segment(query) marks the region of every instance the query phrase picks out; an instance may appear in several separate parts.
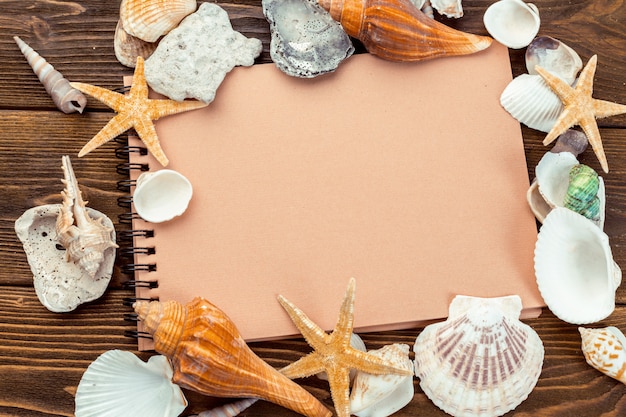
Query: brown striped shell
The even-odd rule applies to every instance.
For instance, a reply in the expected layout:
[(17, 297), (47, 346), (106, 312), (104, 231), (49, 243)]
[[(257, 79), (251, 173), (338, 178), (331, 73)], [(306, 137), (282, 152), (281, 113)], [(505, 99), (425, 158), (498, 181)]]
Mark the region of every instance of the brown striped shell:
[(582, 341), (582, 350), (588, 364), (605, 374), (626, 384), (626, 338), (622, 332), (616, 327), (610, 326), (605, 328), (595, 329), (579, 327)]
[(534, 330), (518, 320), (521, 309), (521, 299), (517, 296), (485, 298), (457, 296), (450, 305), (449, 318), (444, 322), (427, 326), (417, 338), (414, 346), (416, 375), (420, 378), (420, 386), (428, 397), (442, 410), (457, 417), (492, 416), (499, 416), (513, 409), (525, 400), (534, 387), (540, 375), (544, 354), (543, 344)]
[(331, 412), (309, 393), (254, 354), (244, 341), (233, 322), (218, 308), (203, 298), (196, 298), (185, 306), (175, 301), (159, 302), (136, 302), (134, 308), (146, 330), (153, 335), (155, 350), (170, 359), (174, 372), (172, 380), (180, 386), (210, 396), (237, 398), (259, 398), (270, 401), (310, 417), (330, 417)]
[(487, 48), (494, 41), (490, 37), (474, 35), (453, 29), (425, 15), (409, 0), (318, 0), (318, 2), (336, 21), (340, 22), (347, 34), (360, 40), (369, 52), (384, 59), (395, 61), (417, 61), (439, 57), (471, 54)]

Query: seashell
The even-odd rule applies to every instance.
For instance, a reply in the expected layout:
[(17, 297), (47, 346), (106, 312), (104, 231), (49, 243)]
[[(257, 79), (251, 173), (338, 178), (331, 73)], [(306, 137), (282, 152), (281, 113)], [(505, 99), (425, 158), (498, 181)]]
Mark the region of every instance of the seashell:
[(446, 16), (450, 18), (461, 18), (463, 15), (463, 11), (462, 7), (461, 0), (430, 0), (431, 6), (441, 14)]
[(525, 54), (526, 66), (529, 74), (537, 75), (535, 68), (537, 65), (543, 68), (562, 79), (569, 84), (573, 84), (583, 65), (580, 56), (570, 47), (557, 39), (547, 36), (541, 36), (534, 39), (528, 46)]
[(197, 6), (196, 0), (170, 0), (166, 1), (158, 0), (122, 0), (120, 7), (120, 19), (125, 30), (131, 35), (147, 42), (154, 42), (177, 26), (184, 18), (195, 11)]
[(596, 171), (586, 165), (578, 164), (573, 167), (569, 173), (569, 185), (564, 200), (564, 207), (574, 211), (593, 221), (598, 221), (600, 217), (600, 213), (601, 203), (598, 194), (600, 186), (600, 179)]
[(340, 24), (315, 2), (307, 0), (262, 0), (263, 12), (270, 25), (271, 38), (270, 49), (270, 54), (274, 62), (280, 70), (291, 76), (310, 78), (333, 71), (347, 58), (355, 51), (349, 36), (343, 30)]
[(138, 215), (145, 220), (154, 223), (159, 223), (170, 220), (177, 216), (181, 215), (185, 212), (192, 197), (192, 186), (189, 180), (177, 171), (167, 169), (163, 169), (158, 171), (142, 173), (137, 179), (136, 186), (133, 197), (133, 203)]
[(536, 384), (542, 368), (544, 353), (543, 345), (537, 333), (529, 326), (518, 320), (523, 305), (518, 295), (504, 297), (486, 298), (456, 296), (450, 306), (448, 319), (444, 322), (429, 325), (418, 336), (414, 346), (416, 376), (420, 378), (420, 385), (428, 397), (442, 410), (457, 417), (490, 416), (499, 416), (515, 408), (525, 400)]
[(138, 55), (145, 59), (151, 55), (158, 46), (158, 42), (147, 42), (131, 35), (124, 30), (121, 20), (119, 20), (115, 30), (114, 41), (114, 49), (116, 57), (120, 63), (131, 68), (135, 68)]
[(434, 18), (434, 13), (430, 0), (411, 0), (411, 3), (414, 5), (420, 10), (428, 17), (430, 18)]
[(63, 156), (62, 161), (65, 178), (63, 182), (67, 186), (62, 193), (63, 199), (62, 207), (56, 222), (56, 234), (57, 240), (66, 250), (66, 261), (77, 263), (94, 279), (106, 257), (105, 252), (114, 250), (117, 246), (112, 235), (114, 231), (111, 227), (104, 225), (101, 218), (97, 219), (91, 218), (85, 208), (86, 204), (82, 199), (82, 195), (79, 189), (77, 180), (74, 173), (69, 156)]
[(230, 403), (208, 410), (198, 413), (200, 414), (189, 416), (192, 417), (235, 417), (243, 411), (258, 401), (258, 398), (248, 398), (240, 400)]
[[(388, 374), (384, 375), (374, 375), (360, 371), (356, 375), (350, 397), (350, 413), (360, 417), (387, 417), (407, 405), (414, 397), (413, 375), (404, 376)], [(409, 357), (409, 346), (405, 344), (391, 344), (377, 350), (368, 351), (372, 354), (394, 363), (397, 368), (404, 368), (413, 372), (413, 365)]]
[(427, 16), (411, 3), (411, 0), (387, 0), (383, 2), (376, 0), (318, 0), (319, 4), (336, 20), (340, 22), (347, 34), (360, 40), (370, 53), (384, 59), (394, 61), (417, 61), (444, 56), (454, 56), (474, 53), (485, 49), (491, 45), (492, 39), (488, 37), (470, 34), (453, 29)]
[(153, 335), (155, 350), (169, 358), (174, 369), (173, 382), (184, 388), (193, 390), (209, 396), (228, 397), (261, 398), (275, 403), (307, 416), (315, 417), (319, 416), (330, 417), (331, 412), (305, 390), (255, 355), (242, 338), (233, 322), (219, 309), (208, 301), (201, 298), (196, 298), (185, 306), (175, 301), (159, 302), (135, 302), (134, 308), (146, 330)]
[(626, 383), (626, 354), (624, 350), (626, 346), (626, 338), (622, 332), (616, 327), (611, 326), (601, 329), (591, 329), (579, 327), (579, 331), (582, 339), (582, 350), (588, 364), (605, 374), (623, 383)]
[(57, 108), (65, 113), (72, 113), (77, 111), (82, 113), (87, 103), (86, 97), (79, 91), (72, 87), (66, 78), (27, 44), (17, 36), (13, 37), (29, 64), (45, 88), (47, 92), (51, 97)]
[(75, 400), (75, 417), (178, 417), (187, 406), (187, 402), (181, 389), (171, 381), (172, 369), (166, 357), (159, 355), (151, 357), (148, 362), (144, 362), (131, 352), (118, 350), (110, 350), (100, 355), (96, 360), (92, 362), (84, 373), (77, 388)]
[(514, 49), (519, 49), (528, 46), (537, 34), (540, 26), (540, 19), (538, 9), (534, 4), (525, 2), (521, 0), (500, 0), (490, 5), (485, 12), (483, 19), (485, 27), (491, 36), (499, 42), (508, 47)]
[(505, 110), (521, 123), (531, 128), (545, 132), (549, 132), (555, 124), (564, 107), (560, 99), (554, 93), (540, 75), (521, 74), (513, 79), (505, 88), (500, 97), (500, 103)]
[(576, 157), (585, 151), (589, 143), (585, 134), (581, 131), (572, 129), (568, 129), (565, 133), (561, 134), (557, 139), (555, 144), (551, 150), (551, 152), (555, 153), (562, 152), (568, 152), (572, 153)]
[(621, 281), (622, 271), (613, 259), (608, 237), (602, 230), (580, 214), (562, 207), (556, 207), (547, 215), (539, 232), (534, 253), (534, 266), (538, 287), (543, 298), (550, 310), (563, 321), (574, 324), (583, 324), (597, 322), (609, 316), (615, 308), (615, 292)]

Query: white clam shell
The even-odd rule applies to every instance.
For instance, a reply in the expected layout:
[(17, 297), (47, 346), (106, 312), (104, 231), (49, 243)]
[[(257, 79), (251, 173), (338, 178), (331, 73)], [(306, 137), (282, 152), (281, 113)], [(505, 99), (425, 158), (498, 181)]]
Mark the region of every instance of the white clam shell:
[[(414, 395), (413, 376), (383, 375), (374, 375), (363, 372), (357, 372), (350, 397), (350, 413), (359, 417), (387, 417), (407, 405), (412, 399)], [(392, 362), (399, 368), (404, 368), (413, 372), (413, 364), (409, 357), (409, 346), (405, 344), (392, 344), (376, 350), (369, 351), (369, 353)]]
[(485, 27), (491, 36), (499, 42), (508, 47), (514, 49), (519, 49), (527, 46), (535, 37), (539, 31), (540, 23), (539, 13), (537, 7), (531, 3), (526, 3), (520, 0), (500, 0), (489, 6), (485, 12), (483, 19)]
[(547, 215), (539, 232), (534, 253), (534, 261), (537, 284), (543, 298), (550, 310), (563, 321), (574, 324), (584, 324), (597, 322), (609, 316), (615, 308), (615, 292), (621, 281), (622, 271), (613, 259), (608, 237), (602, 230), (583, 216), (569, 209), (556, 207)]
[(446, 16), (450, 18), (461, 18), (463, 15), (463, 11), (462, 7), (461, 0), (431, 0), (430, 2), (433, 8), (441, 14)]
[(546, 133), (550, 131), (555, 124), (564, 107), (561, 101), (546, 83), (540, 75), (522, 74), (512, 80), (503, 91), (500, 97), (500, 102), (503, 108), (517, 120), (529, 127)]
[(605, 374), (622, 382), (626, 383), (626, 351), (626, 338), (620, 329), (613, 326), (597, 329), (591, 329), (579, 327), (582, 341), (581, 346), (583, 353), (588, 364)]
[(578, 73), (582, 68), (582, 61), (579, 55), (570, 47), (564, 43), (558, 40), (548, 36), (541, 36), (534, 39), (528, 47), (525, 56), (527, 69), (529, 74), (538, 74), (534, 67), (538, 65), (555, 75), (561, 78), (570, 85), (575, 81)]
[(171, 381), (173, 373), (169, 360), (164, 356), (159, 355), (151, 357), (148, 362), (144, 362), (131, 352), (116, 350), (110, 350), (99, 356), (87, 369), (83, 375), (77, 389), (75, 400), (75, 417), (177, 417), (186, 408), (187, 402), (180, 388)]
[(523, 305), (518, 295), (488, 298), (456, 296), (450, 306), (448, 319), (444, 322), (429, 325), (418, 336), (415, 343), (415, 372), (420, 381), (420, 386), (433, 403), (446, 412), (456, 417), (500, 416), (513, 409), (525, 400), (536, 384), (542, 369), (544, 353), (543, 345), (537, 333), (529, 326), (518, 320)]
[[(547, 214), (555, 207), (563, 207), (569, 184), (569, 173), (572, 167), (579, 163), (576, 157), (571, 152), (547, 152), (539, 162), (535, 169), (536, 178), (531, 185), (527, 193), (527, 200), (537, 220), (543, 223)], [(593, 222), (601, 229), (603, 229), (605, 218), (606, 194), (603, 178), (599, 176), (599, 184), (598, 197), (600, 200), (600, 218)]]
[(142, 173), (137, 179), (136, 188), (133, 195), (133, 201), (137, 214), (144, 220), (154, 223), (159, 223), (170, 220), (183, 214), (187, 208), (192, 196), (192, 186), (188, 179), (183, 175), (176, 171), (168, 169), (163, 169), (158, 171)]

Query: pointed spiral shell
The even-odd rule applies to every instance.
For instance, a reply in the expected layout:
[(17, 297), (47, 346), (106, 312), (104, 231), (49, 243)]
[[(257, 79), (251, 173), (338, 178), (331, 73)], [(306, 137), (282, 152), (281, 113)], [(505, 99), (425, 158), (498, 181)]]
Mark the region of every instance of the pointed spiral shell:
[(86, 97), (79, 91), (70, 86), (69, 81), (58, 71), (19, 37), (14, 36), (14, 39), (33, 70), (53, 100), (57, 108), (65, 113), (77, 112), (82, 113), (87, 103)]

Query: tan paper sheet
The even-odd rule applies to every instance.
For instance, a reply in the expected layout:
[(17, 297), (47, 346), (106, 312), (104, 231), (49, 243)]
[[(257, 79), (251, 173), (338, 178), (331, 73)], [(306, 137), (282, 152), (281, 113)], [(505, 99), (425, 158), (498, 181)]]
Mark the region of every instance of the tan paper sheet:
[[(137, 262), (156, 263), (156, 271), (138, 273), (136, 279), (158, 281), (158, 289), (140, 289), (137, 296), (189, 302), (194, 296), (203, 296), (227, 312), (248, 341), (299, 334), (275, 298), (281, 293), (327, 330), (333, 327), (350, 277), (356, 277), (355, 327), (359, 331), (381, 328), (404, 328), (446, 316), (449, 303), (457, 293), (484, 297), (519, 294), (528, 314), (536, 314), (543, 303), (535, 283), (532, 258), (536, 234), (535, 221), (524, 200), (528, 182), (520, 125), (499, 106), (499, 94), (512, 78), (507, 48), (496, 44), (480, 54), (409, 64), (390, 63), (367, 55), (353, 56), (332, 74), (310, 80), (287, 77), (271, 64), (233, 69), (218, 90), (216, 99), (208, 108), (160, 119), (156, 130), (172, 168), (188, 176), (195, 190), (188, 212), (173, 221), (157, 225), (136, 221), (134, 229), (155, 229), (155, 238), (135, 242), (139, 246), (155, 246), (156, 255), (137, 257)], [(151, 157), (133, 157), (131, 162), (149, 161), (151, 170), (162, 169)]]

